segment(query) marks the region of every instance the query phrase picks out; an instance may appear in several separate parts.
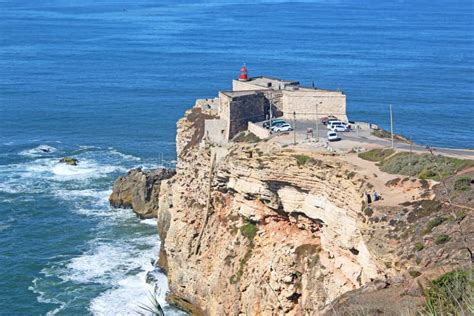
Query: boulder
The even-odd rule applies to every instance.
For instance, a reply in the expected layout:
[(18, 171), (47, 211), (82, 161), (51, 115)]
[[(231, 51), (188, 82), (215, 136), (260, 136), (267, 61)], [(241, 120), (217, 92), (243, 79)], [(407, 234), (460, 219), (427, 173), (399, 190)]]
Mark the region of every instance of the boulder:
[(130, 170), (126, 176), (121, 176), (114, 182), (113, 191), (109, 198), (110, 205), (117, 208), (131, 208), (141, 218), (149, 218), (156, 217), (159, 207), (159, 196), (161, 181), (170, 178), (175, 175), (175, 170), (162, 168), (147, 170), (143, 170), (139, 168)]
[(65, 157), (59, 160), (60, 163), (64, 163), (68, 165), (76, 166), (78, 164), (78, 160), (75, 158), (69, 157)]

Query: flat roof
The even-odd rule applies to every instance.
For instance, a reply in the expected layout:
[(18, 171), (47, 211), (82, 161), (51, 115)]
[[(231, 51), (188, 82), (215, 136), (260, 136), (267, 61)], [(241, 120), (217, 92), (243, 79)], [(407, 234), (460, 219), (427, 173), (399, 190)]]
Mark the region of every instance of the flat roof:
[(243, 91), (220, 91), (220, 93), (222, 93), (226, 95), (227, 96), (232, 97), (236, 97), (250, 95), (256, 94), (257, 93), (262, 91), (260, 90), (245, 90)]
[(285, 80), (277, 78), (275, 78), (267, 76), (259, 76), (257, 77), (251, 77), (247, 82), (266, 88), (272, 87), (273, 88), (278, 88), (279, 85), (283, 86), (288, 85), (299, 85), (299, 81), (289, 80)]

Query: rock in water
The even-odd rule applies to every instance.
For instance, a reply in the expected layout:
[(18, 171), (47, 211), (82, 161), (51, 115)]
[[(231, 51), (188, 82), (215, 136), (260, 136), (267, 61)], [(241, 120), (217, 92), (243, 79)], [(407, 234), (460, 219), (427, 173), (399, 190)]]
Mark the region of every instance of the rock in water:
[(60, 163), (64, 163), (69, 165), (76, 166), (78, 164), (78, 160), (75, 158), (69, 157), (65, 157), (59, 160)]
[(175, 170), (162, 168), (147, 170), (143, 170), (139, 168), (130, 170), (126, 176), (121, 176), (114, 182), (113, 191), (109, 198), (109, 202), (113, 207), (122, 208), (131, 208), (142, 218), (149, 218), (156, 217), (159, 206), (159, 195), (161, 183), (162, 180), (168, 179), (175, 175)]

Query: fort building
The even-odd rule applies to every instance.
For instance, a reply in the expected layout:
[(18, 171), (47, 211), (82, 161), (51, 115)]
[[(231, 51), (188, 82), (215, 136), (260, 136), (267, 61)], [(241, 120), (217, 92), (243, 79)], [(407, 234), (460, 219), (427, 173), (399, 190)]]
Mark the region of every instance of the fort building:
[(321, 89), (313, 87), (302, 87), (298, 81), (286, 80), (264, 76), (247, 78), (247, 69), (244, 65), (241, 69), (239, 78), (232, 81), (232, 91), (220, 91), (217, 98), (207, 101), (205, 106), (217, 116), (217, 120), (206, 120), (205, 129), (209, 140), (220, 143), (228, 141), (240, 132), (247, 129), (249, 122), (258, 122), (281, 116), (286, 119), (309, 120), (314, 121), (326, 116), (333, 115), (347, 122), (346, 107), (346, 95), (341, 91)]

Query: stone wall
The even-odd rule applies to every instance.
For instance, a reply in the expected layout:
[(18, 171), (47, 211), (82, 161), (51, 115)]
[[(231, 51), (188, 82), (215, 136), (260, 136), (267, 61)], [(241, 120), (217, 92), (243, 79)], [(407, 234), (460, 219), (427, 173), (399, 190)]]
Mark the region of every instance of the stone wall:
[(205, 129), (204, 138), (208, 141), (214, 144), (219, 145), (223, 145), (227, 143), (226, 133), (228, 126), (227, 121), (222, 119), (211, 119), (209, 120), (205, 120)]
[(296, 118), (305, 120), (306, 119), (313, 120), (317, 117), (319, 118), (330, 115), (333, 115), (342, 120), (347, 120), (346, 109), (346, 97), (343, 93), (338, 91), (317, 90), (301, 88), (303, 89), (290, 91), (284, 90), (282, 98), (282, 110), (284, 118), (293, 118), (293, 112), (296, 112)]
[(251, 122), (248, 122), (248, 131), (252, 133), (261, 139), (265, 139), (269, 138), (270, 134), (269, 130), (264, 128), (263, 127)]
[(226, 139), (230, 139), (240, 132), (246, 130), (248, 126), (248, 122), (258, 122), (265, 119), (265, 109), (269, 109), (269, 102), (262, 92), (252, 92), (244, 94), (237, 94), (232, 92), (228, 94), (221, 92), (219, 93), (220, 103), (219, 116), (222, 120), (226, 120), (228, 123), (225, 133)]

